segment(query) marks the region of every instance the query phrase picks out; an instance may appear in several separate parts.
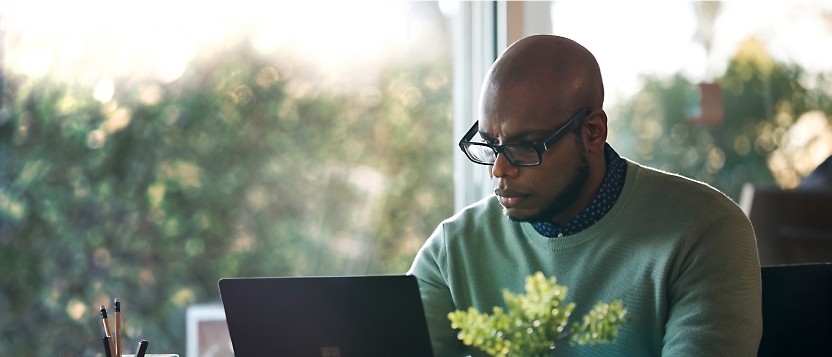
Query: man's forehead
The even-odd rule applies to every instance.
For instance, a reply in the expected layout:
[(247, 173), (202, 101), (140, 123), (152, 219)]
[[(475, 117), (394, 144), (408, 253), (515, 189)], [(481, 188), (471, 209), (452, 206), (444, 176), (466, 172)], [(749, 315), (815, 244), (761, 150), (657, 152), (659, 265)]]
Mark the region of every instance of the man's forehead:
[(479, 132), (482, 137), (492, 139), (498, 138), (506, 141), (534, 138), (551, 134), (552, 131), (557, 129), (557, 125), (554, 121), (525, 116), (509, 115), (495, 115), (480, 117), (479, 128)]
[(539, 92), (533, 92), (523, 89), (509, 90), (496, 91), (491, 95), (484, 98), (485, 102), (480, 117), (480, 131), (489, 134), (493, 131), (505, 133), (512, 132), (517, 133), (527, 131), (545, 131), (558, 126), (567, 120), (565, 110), (558, 99), (556, 93), (547, 93), (551, 95), (543, 95)]

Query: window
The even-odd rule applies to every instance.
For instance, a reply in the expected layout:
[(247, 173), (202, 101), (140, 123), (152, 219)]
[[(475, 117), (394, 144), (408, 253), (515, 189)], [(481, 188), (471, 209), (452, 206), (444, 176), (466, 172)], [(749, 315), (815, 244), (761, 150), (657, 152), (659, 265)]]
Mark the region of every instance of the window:
[[(604, 77), (607, 95), (606, 109), (609, 114), (610, 142), (621, 155), (642, 163), (707, 182), (738, 201), (744, 184), (766, 187), (795, 188), (805, 176), (832, 154), (832, 100), (832, 87), (829, 80), (832, 64), (821, 52), (832, 45), (832, 5), (828, 2), (782, 2), (773, 3), (717, 2), (616, 3), (587, 1), (579, 2), (555, 1), (551, 11), (555, 34), (569, 37), (583, 44), (597, 56)], [(585, 26), (586, 13), (603, 26)], [(720, 115), (705, 115), (712, 110)]]
[[(70, 350), (88, 356), (100, 352), (98, 305), (111, 306), (115, 296), (122, 300), (127, 340), (148, 339), (157, 351), (185, 352), (185, 307), (218, 301), (217, 280), (222, 277), (405, 273), (419, 247), (439, 222), (453, 213), (453, 155), (453, 84), (450, 21), (435, 2), (242, 2), (215, 4), (160, 2), (107, 5), (89, 0), (45, 5), (28, 2), (6, 2), (0, 18), (3, 34), (3, 106), (0, 115), (0, 253), (0, 329), (4, 335), (0, 355), (56, 355)], [(50, 321), (46, 334), (37, 321)]]

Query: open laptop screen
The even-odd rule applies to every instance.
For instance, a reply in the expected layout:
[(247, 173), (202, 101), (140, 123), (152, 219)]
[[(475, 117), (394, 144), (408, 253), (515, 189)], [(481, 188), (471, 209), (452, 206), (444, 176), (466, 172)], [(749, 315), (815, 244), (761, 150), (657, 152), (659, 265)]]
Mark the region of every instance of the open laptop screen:
[(417, 357), (432, 356), (431, 346), (416, 278), (412, 276), (387, 275), (383, 276), (263, 278), (232, 278), (219, 280), (219, 287), (233, 348), (237, 357), (259, 356), (334, 357), (410, 356)]

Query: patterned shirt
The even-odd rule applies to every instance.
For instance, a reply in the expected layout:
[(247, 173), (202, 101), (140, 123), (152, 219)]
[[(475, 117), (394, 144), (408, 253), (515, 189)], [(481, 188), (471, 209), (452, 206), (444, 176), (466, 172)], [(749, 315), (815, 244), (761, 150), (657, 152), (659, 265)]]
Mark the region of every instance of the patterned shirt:
[(622, 159), (612, 148), (607, 142), (605, 144), (606, 171), (600, 188), (596, 196), (588, 206), (579, 214), (564, 225), (559, 226), (551, 222), (535, 222), (531, 224), (536, 231), (542, 235), (548, 237), (559, 237), (566, 236), (578, 233), (589, 227), (601, 219), (610, 210), (617, 200), (624, 186), (626, 174), (627, 166), (626, 160)]

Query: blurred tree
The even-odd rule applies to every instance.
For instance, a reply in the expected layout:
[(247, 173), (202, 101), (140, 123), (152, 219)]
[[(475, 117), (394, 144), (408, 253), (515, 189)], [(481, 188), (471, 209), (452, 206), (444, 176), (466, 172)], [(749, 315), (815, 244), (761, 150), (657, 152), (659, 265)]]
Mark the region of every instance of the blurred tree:
[[(750, 182), (758, 186), (771, 186), (777, 183), (786, 188), (793, 188), (798, 183), (774, 179), (782, 168), (772, 164), (773, 153), (785, 144), (784, 135), (800, 116), (812, 111), (820, 111), (825, 119), (832, 113), (832, 91), (824, 74), (811, 76), (798, 66), (776, 62), (757, 39), (751, 38), (741, 44), (723, 76), (716, 81), (723, 87), (724, 117), (723, 122), (713, 125), (703, 125), (692, 120), (697, 102), (695, 85), (680, 74), (665, 79), (653, 77), (644, 78), (644, 88), (619, 109), (618, 114), (610, 120), (611, 141), (621, 154), (642, 163), (709, 183), (737, 201), (744, 183)], [(806, 82), (813, 82), (810, 89)]]
[(331, 91), (322, 84), (292, 74), (287, 63), (276, 63), (244, 44), (219, 53), (206, 54), (192, 63), (184, 76), (171, 84), (138, 83), (128, 78), (116, 80), (114, 98), (98, 102), (90, 88), (7, 74), (4, 96), (8, 118), (0, 123), (0, 346), (1, 356), (92, 356), (100, 352), (101, 325), (97, 306), (112, 306), (113, 297), (121, 298), (126, 324), (126, 337), (131, 341), (148, 338), (154, 351), (182, 351), (185, 346), (185, 307), (191, 303), (218, 301), (217, 280), (224, 277), (403, 273), (434, 226), (452, 213), (452, 164), (450, 60), (446, 58), (434, 63), (384, 69), (377, 84), (348, 91)]

